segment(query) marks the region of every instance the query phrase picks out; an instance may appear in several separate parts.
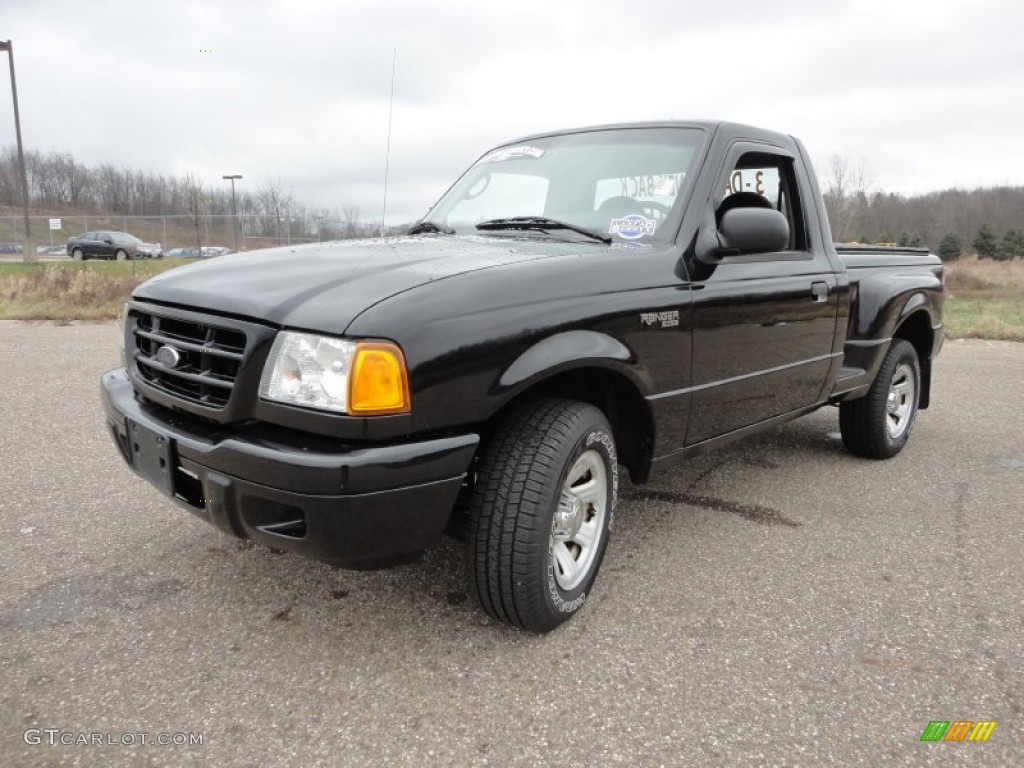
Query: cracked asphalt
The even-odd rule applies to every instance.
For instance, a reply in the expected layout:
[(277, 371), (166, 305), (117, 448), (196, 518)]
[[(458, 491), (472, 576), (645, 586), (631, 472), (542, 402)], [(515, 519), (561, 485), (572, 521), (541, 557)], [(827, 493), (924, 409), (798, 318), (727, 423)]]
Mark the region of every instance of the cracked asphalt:
[[(98, 376), (118, 363), (118, 330), (114, 324), (0, 323), (0, 532), (6, 544), (0, 563), (0, 766), (184, 765), (603, 766), (1024, 765), (1024, 621), (1024, 438), (1024, 344), (949, 342), (935, 365), (933, 407), (920, 415), (909, 447), (891, 462), (873, 462), (846, 455), (837, 439), (837, 414), (832, 408), (695, 460), (641, 488), (625, 488), (608, 554), (592, 598), (573, 622), (544, 637), (512, 631), (489, 620), (466, 598), (462, 545), (447, 540), (415, 564), (388, 571), (347, 572), (230, 539), (167, 501), (126, 469), (105, 431), (98, 396)], [(921, 743), (921, 734), (932, 720), (995, 720), (998, 724), (986, 743)], [(153, 745), (160, 734), (202, 734), (202, 745)], [(60, 744), (84, 734), (103, 743)]]

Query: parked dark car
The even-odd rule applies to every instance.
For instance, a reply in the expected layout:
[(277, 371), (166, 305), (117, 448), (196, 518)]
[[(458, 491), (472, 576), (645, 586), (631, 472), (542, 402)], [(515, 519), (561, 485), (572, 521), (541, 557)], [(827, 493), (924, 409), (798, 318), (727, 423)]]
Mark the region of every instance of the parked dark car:
[(66, 246), (67, 254), (78, 261), (94, 258), (123, 260), (149, 258), (161, 258), (163, 254), (160, 244), (147, 243), (129, 233), (116, 231), (92, 231), (68, 239)]
[[(124, 320), (125, 365), (101, 377), (107, 429), (132, 470), (189, 511), (234, 535), (345, 567), (376, 567), (410, 560), (449, 531), (465, 537), (469, 591), (489, 615), (520, 628), (547, 632), (569, 618), (588, 600), (611, 534), (621, 464), (636, 484), (699, 453), (830, 405), (838, 407), (842, 440), (850, 453), (879, 460), (897, 455), (908, 442), (919, 410), (929, 406), (933, 360), (942, 346), (943, 266), (927, 250), (834, 246), (817, 180), (802, 142), (787, 135), (727, 122), (665, 122), (601, 127), (534, 135), (484, 154), (404, 237), (268, 249), (240, 259), (213, 259), (160, 274), (135, 289)], [(876, 473), (898, 504), (898, 468)], [(807, 475), (826, 488), (830, 477)], [(128, 511), (111, 511), (112, 524)]]

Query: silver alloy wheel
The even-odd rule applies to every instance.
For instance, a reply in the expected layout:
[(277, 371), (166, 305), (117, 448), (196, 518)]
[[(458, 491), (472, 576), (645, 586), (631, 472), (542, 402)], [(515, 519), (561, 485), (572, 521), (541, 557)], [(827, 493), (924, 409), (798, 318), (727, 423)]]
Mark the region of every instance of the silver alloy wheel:
[(72, 256), (73, 260), (79, 261), (83, 261), (83, 253), (81, 249), (75, 248), (72, 252)]
[(558, 505), (553, 517), (550, 547), (553, 561), (552, 566), (557, 585), (567, 593), (579, 586), (586, 578), (594, 563), (600, 548), (608, 506), (607, 472), (601, 455), (591, 448), (580, 456), (567, 474)]
[(896, 369), (893, 374), (886, 402), (886, 430), (890, 439), (895, 440), (901, 437), (908, 429), (912, 418), (916, 399), (915, 394), (916, 383), (913, 368), (906, 363), (901, 363)]
[(116, 251), (115, 257), (118, 261), (122, 261), (127, 260), (127, 252), (122, 249)]

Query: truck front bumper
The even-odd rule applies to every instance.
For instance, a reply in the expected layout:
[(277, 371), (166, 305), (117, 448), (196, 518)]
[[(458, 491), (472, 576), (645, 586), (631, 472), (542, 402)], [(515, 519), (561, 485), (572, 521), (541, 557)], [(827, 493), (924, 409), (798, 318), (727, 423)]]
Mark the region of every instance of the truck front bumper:
[(134, 471), (179, 504), (227, 533), (351, 569), (381, 567), (411, 560), (442, 535), (480, 438), (470, 434), (418, 442), (371, 446), (352, 444), (258, 424), (224, 428), (137, 399), (125, 369), (119, 367), (104, 374), (101, 383), (108, 428), (123, 458)]

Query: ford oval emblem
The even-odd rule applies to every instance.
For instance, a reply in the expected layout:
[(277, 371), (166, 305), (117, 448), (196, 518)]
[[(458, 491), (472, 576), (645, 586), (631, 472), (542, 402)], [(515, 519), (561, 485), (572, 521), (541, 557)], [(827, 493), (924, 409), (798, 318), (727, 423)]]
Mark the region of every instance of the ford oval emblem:
[(181, 361), (181, 353), (175, 348), (168, 345), (164, 345), (159, 348), (156, 354), (156, 360), (163, 366), (167, 368), (176, 368)]

